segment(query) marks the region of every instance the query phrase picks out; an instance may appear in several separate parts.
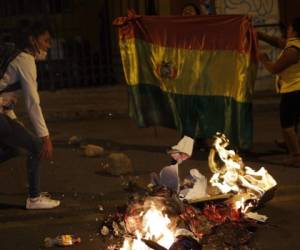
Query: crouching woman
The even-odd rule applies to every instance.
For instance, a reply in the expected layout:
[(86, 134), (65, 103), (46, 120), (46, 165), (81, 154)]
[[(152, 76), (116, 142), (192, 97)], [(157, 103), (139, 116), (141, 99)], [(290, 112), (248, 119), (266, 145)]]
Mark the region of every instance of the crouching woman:
[[(28, 197), (26, 201), (26, 209), (50, 209), (59, 206), (60, 201), (52, 199), (40, 192), (40, 171), (42, 159), (50, 159), (52, 156), (53, 148), (49, 133), (42, 111), (38, 92), (37, 75), (37, 70), (35, 60), (45, 58), (47, 51), (50, 47), (51, 41), (50, 29), (48, 25), (42, 22), (35, 22), (31, 24), (28, 23), (19, 29), (17, 33), (17, 38), (15, 42), (17, 53), (8, 61), (2, 77), (0, 81), (0, 145), (12, 148), (21, 148), (28, 152), (27, 162), (28, 184)], [(14, 112), (14, 108), (19, 94), (23, 95), (26, 109), (35, 131), (35, 135), (18, 122)]]

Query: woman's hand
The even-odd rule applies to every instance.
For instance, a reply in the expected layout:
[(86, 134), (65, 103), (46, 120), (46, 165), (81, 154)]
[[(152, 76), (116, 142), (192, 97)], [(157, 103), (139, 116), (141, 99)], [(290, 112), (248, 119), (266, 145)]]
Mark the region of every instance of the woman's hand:
[(48, 160), (52, 159), (53, 153), (53, 147), (52, 142), (49, 136), (46, 136), (41, 138), (42, 140), (42, 149), (40, 153), (40, 158), (43, 159), (50, 159)]

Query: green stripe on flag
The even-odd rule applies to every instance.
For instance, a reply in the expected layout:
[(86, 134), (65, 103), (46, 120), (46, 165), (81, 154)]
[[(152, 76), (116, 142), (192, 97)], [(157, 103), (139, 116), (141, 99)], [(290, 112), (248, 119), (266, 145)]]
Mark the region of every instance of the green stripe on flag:
[(162, 126), (172, 128), (176, 128), (182, 135), (186, 135), (197, 138), (208, 138), (212, 136), (217, 132), (222, 132), (230, 139), (231, 144), (241, 149), (249, 149), (252, 145), (252, 106), (251, 102), (237, 102), (233, 97), (219, 96), (186, 95), (170, 93), (163, 91), (157, 86), (146, 84), (128, 85), (129, 97), (129, 114), (131, 118), (135, 119), (137, 123), (140, 127), (157, 126)]

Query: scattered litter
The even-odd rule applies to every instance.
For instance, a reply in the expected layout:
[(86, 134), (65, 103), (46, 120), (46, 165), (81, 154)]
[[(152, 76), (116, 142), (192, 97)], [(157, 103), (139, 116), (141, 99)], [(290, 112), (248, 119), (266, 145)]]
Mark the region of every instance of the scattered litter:
[(162, 169), (160, 173), (160, 180), (159, 178), (160, 185), (165, 186), (169, 188), (175, 192), (177, 192), (179, 191), (180, 179), (179, 181), (178, 170), (178, 164), (173, 165), (167, 166)]
[(190, 181), (192, 184), (192, 186), (193, 187), (184, 189), (180, 192), (179, 197), (188, 201), (188, 202), (194, 200), (201, 199), (209, 196), (207, 193), (207, 180), (205, 176), (200, 173), (197, 169), (191, 169), (190, 172)]
[(56, 246), (69, 246), (80, 243), (81, 242), (81, 238), (80, 237), (76, 237), (72, 235), (68, 235), (68, 234), (66, 235), (60, 235), (54, 238), (46, 237), (44, 240), (44, 245), (47, 249), (48, 248)]
[(119, 236), (121, 234), (121, 230), (116, 222), (114, 221), (112, 225), (114, 233), (115, 236)]
[(193, 151), (194, 141), (193, 139), (187, 136), (184, 136), (178, 143), (178, 144), (171, 147), (172, 148), (166, 152), (175, 160), (175, 163), (171, 165), (165, 167), (161, 170), (159, 176), (155, 173), (151, 173), (151, 183), (147, 186), (150, 188), (155, 186), (156, 185), (164, 186), (174, 191), (175, 192), (179, 192), (180, 182), (178, 170), (179, 164), (191, 157)]
[(178, 143), (177, 145), (172, 146), (172, 150), (171, 150), (168, 152), (169, 154), (177, 152), (184, 153), (190, 157), (192, 155), (194, 143), (194, 139), (190, 138), (192, 137), (184, 136)]
[(107, 248), (107, 250), (115, 250), (119, 249), (117, 245), (118, 244), (112, 244), (114, 245), (109, 245)]
[(263, 223), (267, 221), (268, 217), (264, 215), (259, 214), (256, 212), (247, 212), (246, 214), (245, 212), (245, 217), (251, 219), (261, 222), (263, 222)]
[(109, 233), (109, 228), (107, 226), (103, 226), (101, 230), (101, 234), (104, 236), (108, 235)]
[(101, 235), (106, 236), (121, 237), (125, 232), (125, 226), (123, 222), (123, 215), (118, 213), (116, 214), (112, 214), (108, 216), (105, 220), (101, 222), (100, 227), (100, 231)]

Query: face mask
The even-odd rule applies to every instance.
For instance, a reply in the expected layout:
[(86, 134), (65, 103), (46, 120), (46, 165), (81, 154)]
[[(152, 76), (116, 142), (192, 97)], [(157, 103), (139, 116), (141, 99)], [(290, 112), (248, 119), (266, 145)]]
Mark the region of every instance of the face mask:
[(41, 50), (40, 49), (38, 53), (36, 53), (35, 58), (37, 61), (42, 61), (46, 60), (47, 56), (47, 51)]

